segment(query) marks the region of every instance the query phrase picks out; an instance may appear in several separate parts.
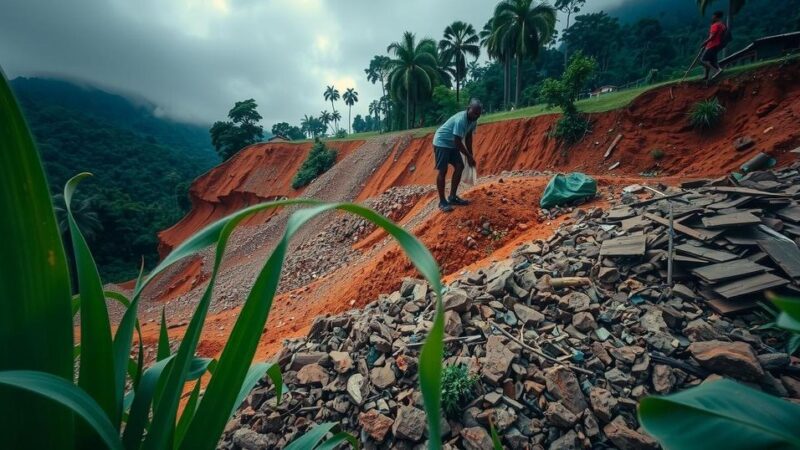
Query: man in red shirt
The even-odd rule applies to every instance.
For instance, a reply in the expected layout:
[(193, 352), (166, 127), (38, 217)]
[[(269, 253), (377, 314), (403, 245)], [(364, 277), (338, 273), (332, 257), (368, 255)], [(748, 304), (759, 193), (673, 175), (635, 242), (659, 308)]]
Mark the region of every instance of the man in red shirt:
[(709, 37), (701, 44), (701, 48), (705, 48), (701, 61), (705, 69), (705, 75), (703, 80), (708, 81), (711, 69), (717, 70), (709, 79), (715, 79), (723, 72), (718, 63), (718, 53), (723, 49), (723, 40), (727, 29), (726, 25), (722, 22), (723, 15), (723, 11), (715, 11), (712, 16), (712, 23), (710, 29)]

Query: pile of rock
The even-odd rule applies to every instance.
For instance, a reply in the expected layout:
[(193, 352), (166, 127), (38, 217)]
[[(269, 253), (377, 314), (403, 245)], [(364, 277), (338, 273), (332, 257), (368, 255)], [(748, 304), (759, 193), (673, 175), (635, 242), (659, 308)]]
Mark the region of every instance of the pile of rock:
[[(637, 401), (646, 395), (671, 393), (719, 376), (734, 378), (779, 396), (800, 399), (800, 366), (784, 351), (787, 335), (775, 330), (753, 330), (769, 319), (762, 311), (738, 307), (730, 317), (720, 314), (720, 299), (739, 307), (737, 297), (725, 298), (723, 286), (740, 277), (748, 287), (754, 271), (717, 278), (730, 269), (716, 266), (717, 251), (767, 267), (760, 274), (782, 273), (782, 289), (798, 286), (785, 260), (774, 260), (770, 242), (790, 242), (799, 223), (793, 220), (800, 177), (796, 166), (782, 171), (746, 177), (738, 187), (702, 182), (665, 194), (690, 202), (672, 205), (676, 226), (675, 288), (666, 285), (668, 237), (665, 200), (636, 198), (606, 213), (599, 209), (577, 210), (550, 239), (523, 245), (508, 259), (452, 282), (444, 296), (446, 337), (445, 364), (465, 364), (479, 379), (473, 397), (457, 417), (443, 418), (442, 438), (448, 448), (491, 449), (490, 422), (507, 448), (561, 449), (596, 448), (649, 449), (659, 445), (642, 431), (636, 417)], [(226, 430), (221, 449), (281, 448), (315, 424), (333, 421), (359, 437), (365, 448), (417, 449), (429, 439), (418, 381), (418, 355), (433, 316), (434, 295), (423, 281), (408, 279), (399, 290), (358, 311), (317, 319), (305, 339), (288, 342), (277, 358), (290, 392), (277, 404), (273, 388), (266, 381), (253, 391)], [(743, 206), (761, 222), (733, 227), (725, 222)], [(760, 230), (753, 246), (740, 240), (744, 229)], [(791, 254), (787, 243), (780, 250)], [(698, 242), (698, 236), (714, 236)]]

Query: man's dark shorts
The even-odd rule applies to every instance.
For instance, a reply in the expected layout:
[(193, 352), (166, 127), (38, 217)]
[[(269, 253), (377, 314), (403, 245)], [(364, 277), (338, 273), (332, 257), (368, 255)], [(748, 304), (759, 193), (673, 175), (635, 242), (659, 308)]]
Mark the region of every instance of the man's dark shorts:
[(706, 49), (705, 50), (701, 59), (704, 61), (709, 63), (715, 66), (718, 65), (718, 54), (720, 50), (720, 46)]
[(435, 168), (438, 170), (447, 170), (448, 163), (449, 164), (457, 167), (464, 164), (461, 158), (460, 153), (457, 149), (444, 147), (434, 146), (435, 162)]

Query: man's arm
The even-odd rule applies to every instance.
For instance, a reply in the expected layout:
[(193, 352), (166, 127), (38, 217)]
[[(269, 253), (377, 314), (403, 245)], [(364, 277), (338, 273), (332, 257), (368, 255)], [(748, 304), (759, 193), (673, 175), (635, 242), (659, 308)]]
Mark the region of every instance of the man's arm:
[(472, 154), (472, 150), (471, 137), (472, 133), (468, 133), (466, 137), (466, 144), (464, 139), (457, 135), (454, 136), (454, 140), (456, 147), (460, 153), (465, 154), (468, 164), (474, 168), (475, 164), (474, 158)]
[(701, 47), (701, 48), (706, 46), (705, 45), (713, 39), (718, 32), (719, 28), (719, 27), (712, 26), (710, 29), (709, 35), (707, 39), (702, 42)]

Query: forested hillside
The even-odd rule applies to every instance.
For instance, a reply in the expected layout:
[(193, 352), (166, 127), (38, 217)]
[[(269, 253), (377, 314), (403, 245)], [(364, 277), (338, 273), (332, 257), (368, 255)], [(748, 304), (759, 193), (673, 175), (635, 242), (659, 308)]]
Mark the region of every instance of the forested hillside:
[(12, 83), (40, 150), (53, 195), (60, 195), (65, 182), (76, 173), (87, 171), (96, 176), (82, 185), (76, 200), (77, 218), (88, 235), (104, 279), (118, 281), (135, 276), (140, 258), (144, 257), (148, 268), (158, 260), (156, 232), (171, 225), (187, 211), (189, 206), (187, 192), (190, 181), (218, 163), (218, 158), (210, 144), (207, 128), (173, 122), (156, 117), (148, 105), (138, 105), (123, 97), (61, 81), (17, 78)]

